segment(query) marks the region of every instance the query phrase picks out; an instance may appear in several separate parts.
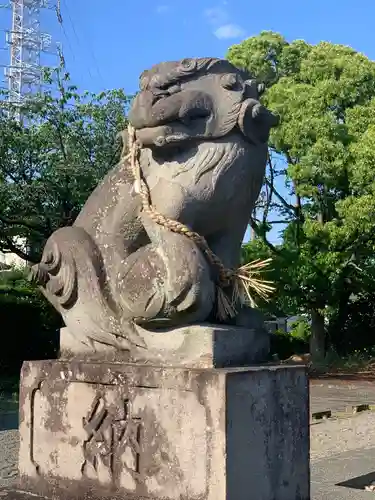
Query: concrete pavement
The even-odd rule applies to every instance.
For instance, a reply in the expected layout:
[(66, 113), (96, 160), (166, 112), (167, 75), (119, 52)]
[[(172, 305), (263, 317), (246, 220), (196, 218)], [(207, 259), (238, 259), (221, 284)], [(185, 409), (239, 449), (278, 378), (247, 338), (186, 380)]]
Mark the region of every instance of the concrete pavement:
[(346, 452), (327, 458), (312, 462), (311, 467), (311, 500), (358, 500), (365, 499), (370, 500), (375, 497), (375, 492), (369, 492), (364, 490), (365, 486), (371, 484), (375, 479), (375, 448), (370, 448), (350, 452)]
[(335, 379), (325, 379), (321, 380), (313, 380), (310, 384), (310, 404), (311, 412), (318, 412), (327, 410), (331, 410), (336, 413), (345, 411), (347, 407), (360, 404), (375, 404), (375, 381), (359, 381)]

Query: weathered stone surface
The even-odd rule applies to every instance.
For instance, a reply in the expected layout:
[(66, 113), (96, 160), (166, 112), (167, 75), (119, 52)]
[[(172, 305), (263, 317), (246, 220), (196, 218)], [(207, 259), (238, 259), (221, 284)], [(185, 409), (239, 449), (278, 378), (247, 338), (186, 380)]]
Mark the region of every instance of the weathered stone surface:
[(36, 495), (30, 492), (19, 490), (16, 488), (5, 488), (0, 491), (0, 497), (4, 500), (45, 500), (43, 496)]
[[(153, 330), (217, 321), (217, 285), (223, 286), (229, 298), (234, 284), (222, 278), (222, 266), (230, 270), (238, 268), (243, 237), (263, 181), (268, 149), (267, 144), (270, 130), (278, 120), (260, 104), (256, 80), (227, 61), (213, 58), (199, 58), (158, 64), (141, 74), (140, 91), (134, 101), (129, 118), (135, 130), (139, 151), (140, 176), (150, 195), (141, 197), (134, 183), (136, 176), (129, 161), (124, 159), (112, 169), (90, 196), (73, 226), (59, 229), (48, 240), (40, 263), (33, 267), (33, 273), (47, 297), (62, 315), (71, 335), (75, 338), (75, 352), (85, 349), (105, 356), (109, 345), (123, 353), (143, 348), (145, 358), (149, 349), (152, 360), (157, 347)], [(251, 316), (237, 307), (238, 314), (232, 324), (255, 329)], [(215, 258), (191, 237), (186, 236), (188, 230), (204, 237)], [(154, 218), (145, 205), (146, 197), (159, 216)], [(167, 335), (158, 337), (162, 352), (165, 347)], [(177, 231), (175, 221), (185, 224), (187, 231)], [(168, 228), (160, 220), (172, 221), (174, 230)]]
[(21, 489), (27, 489), (35, 493), (63, 498), (125, 498), (133, 494), (138, 498), (173, 500), (246, 500), (250, 498), (266, 500), (309, 500), (309, 442), (308, 385), (304, 367), (267, 366), (236, 369), (198, 369), (170, 368), (130, 364), (41, 361), (25, 363), (23, 367), (20, 400), (20, 459)]
[(239, 367), (261, 362), (265, 360), (269, 351), (269, 336), (267, 331), (260, 329), (251, 329), (233, 326), (205, 324), (201, 325), (193, 325), (162, 331), (148, 332), (148, 349), (140, 348), (135, 348), (130, 352), (120, 352), (112, 346), (106, 346), (106, 350), (101, 350), (99, 356), (81, 344), (77, 345), (75, 337), (69, 334), (68, 328), (61, 329), (61, 358), (65, 359), (104, 360), (108, 361), (145, 362), (165, 366), (184, 366), (192, 368), (208, 368)]

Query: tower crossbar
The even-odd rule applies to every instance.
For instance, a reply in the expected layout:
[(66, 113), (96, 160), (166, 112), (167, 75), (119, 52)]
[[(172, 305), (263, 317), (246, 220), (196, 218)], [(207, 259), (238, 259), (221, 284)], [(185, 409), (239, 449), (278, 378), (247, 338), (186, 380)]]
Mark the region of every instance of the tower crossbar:
[(10, 57), (9, 65), (5, 65), (5, 76), (8, 92), (8, 102), (11, 103), (15, 116), (20, 120), (20, 109), (26, 100), (41, 91), (43, 78), (43, 71), (44, 67), (41, 63), (41, 54), (50, 52), (54, 53), (52, 45), (52, 38), (50, 34), (41, 31), (41, 23), (40, 19), (42, 10), (54, 8), (49, 5), (48, 0), (10, 0), (8, 4), (1, 7), (8, 7), (12, 9), (12, 16), (11, 29), (6, 31), (6, 42), (9, 47)]

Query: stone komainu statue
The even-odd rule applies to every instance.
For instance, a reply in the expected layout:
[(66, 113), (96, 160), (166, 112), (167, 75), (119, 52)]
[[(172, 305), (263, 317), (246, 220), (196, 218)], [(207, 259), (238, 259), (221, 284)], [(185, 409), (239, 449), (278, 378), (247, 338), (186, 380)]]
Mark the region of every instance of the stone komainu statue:
[[(217, 282), (220, 270), (193, 239), (150, 216), (158, 213), (164, 221), (175, 221), (204, 238), (210, 250), (224, 268), (235, 269), (239, 266), (241, 245), (248, 221), (262, 185), (267, 157), (267, 145), (270, 129), (277, 124), (277, 119), (259, 103), (259, 87), (254, 79), (225, 60), (202, 58), (157, 64), (140, 76), (140, 91), (133, 103), (129, 118), (139, 149), (137, 154), (143, 186), (147, 186), (151, 211), (145, 210), (144, 198), (135, 187), (134, 170), (129, 159), (124, 159), (112, 169), (90, 196), (73, 226), (57, 230), (48, 240), (40, 263), (33, 267), (33, 273), (48, 299), (62, 315), (70, 335), (93, 351), (99, 351), (107, 345), (118, 351), (130, 351), (134, 348), (147, 349), (150, 336), (161, 330), (195, 323), (216, 322)], [(249, 310), (239, 306), (237, 316), (230, 321), (240, 326), (248, 326)]]

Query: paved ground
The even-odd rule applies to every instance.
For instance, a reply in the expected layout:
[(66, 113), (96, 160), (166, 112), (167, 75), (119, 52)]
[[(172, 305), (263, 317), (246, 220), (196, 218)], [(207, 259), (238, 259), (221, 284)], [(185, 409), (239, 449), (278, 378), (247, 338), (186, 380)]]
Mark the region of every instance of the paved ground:
[(11, 484), (17, 475), (18, 446), (18, 431), (13, 429), (13, 430), (4, 431), (0, 431), (0, 486), (7, 486)]
[(368, 492), (364, 490), (365, 486), (371, 484), (375, 479), (375, 448), (357, 450), (354, 452), (345, 452), (327, 459), (322, 459), (312, 463), (311, 494), (312, 500), (357, 500), (366, 499), (370, 500), (375, 498), (375, 492)]
[[(375, 498), (375, 493), (364, 491), (364, 486), (375, 480), (375, 412), (366, 412), (355, 415), (346, 413), (343, 417), (342, 413), (349, 406), (361, 404), (375, 404), (375, 382), (354, 382), (325, 380), (311, 382), (311, 412), (328, 410), (341, 413), (338, 418), (312, 423), (311, 428), (311, 476), (312, 500), (356, 500)], [(0, 403), (0, 486), (9, 485), (15, 479), (18, 450), (17, 413), (15, 404), (2, 408)]]
[(311, 382), (310, 399), (311, 412), (315, 412), (329, 410), (336, 412), (340, 412), (345, 411), (348, 406), (360, 404), (375, 404), (375, 382), (369, 382), (363, 381), (359, 382), (347, 380), (317, 380)]
[(349, 408), (355, 405), (366, 404), (375, 404), (375, 382), (338, 380), (326, 380), (311, 382), (310, 399), (311, 412), (330, 410), (339, 417), (311, 424), (310, 432), (311, 440), (311, 500), (358, 500), (375, 498), (375, 492), (364, 491), (365, 486), (370, 485), (375, 479), (375, 412), (366, 412), (355, 415), (344, 413)]

